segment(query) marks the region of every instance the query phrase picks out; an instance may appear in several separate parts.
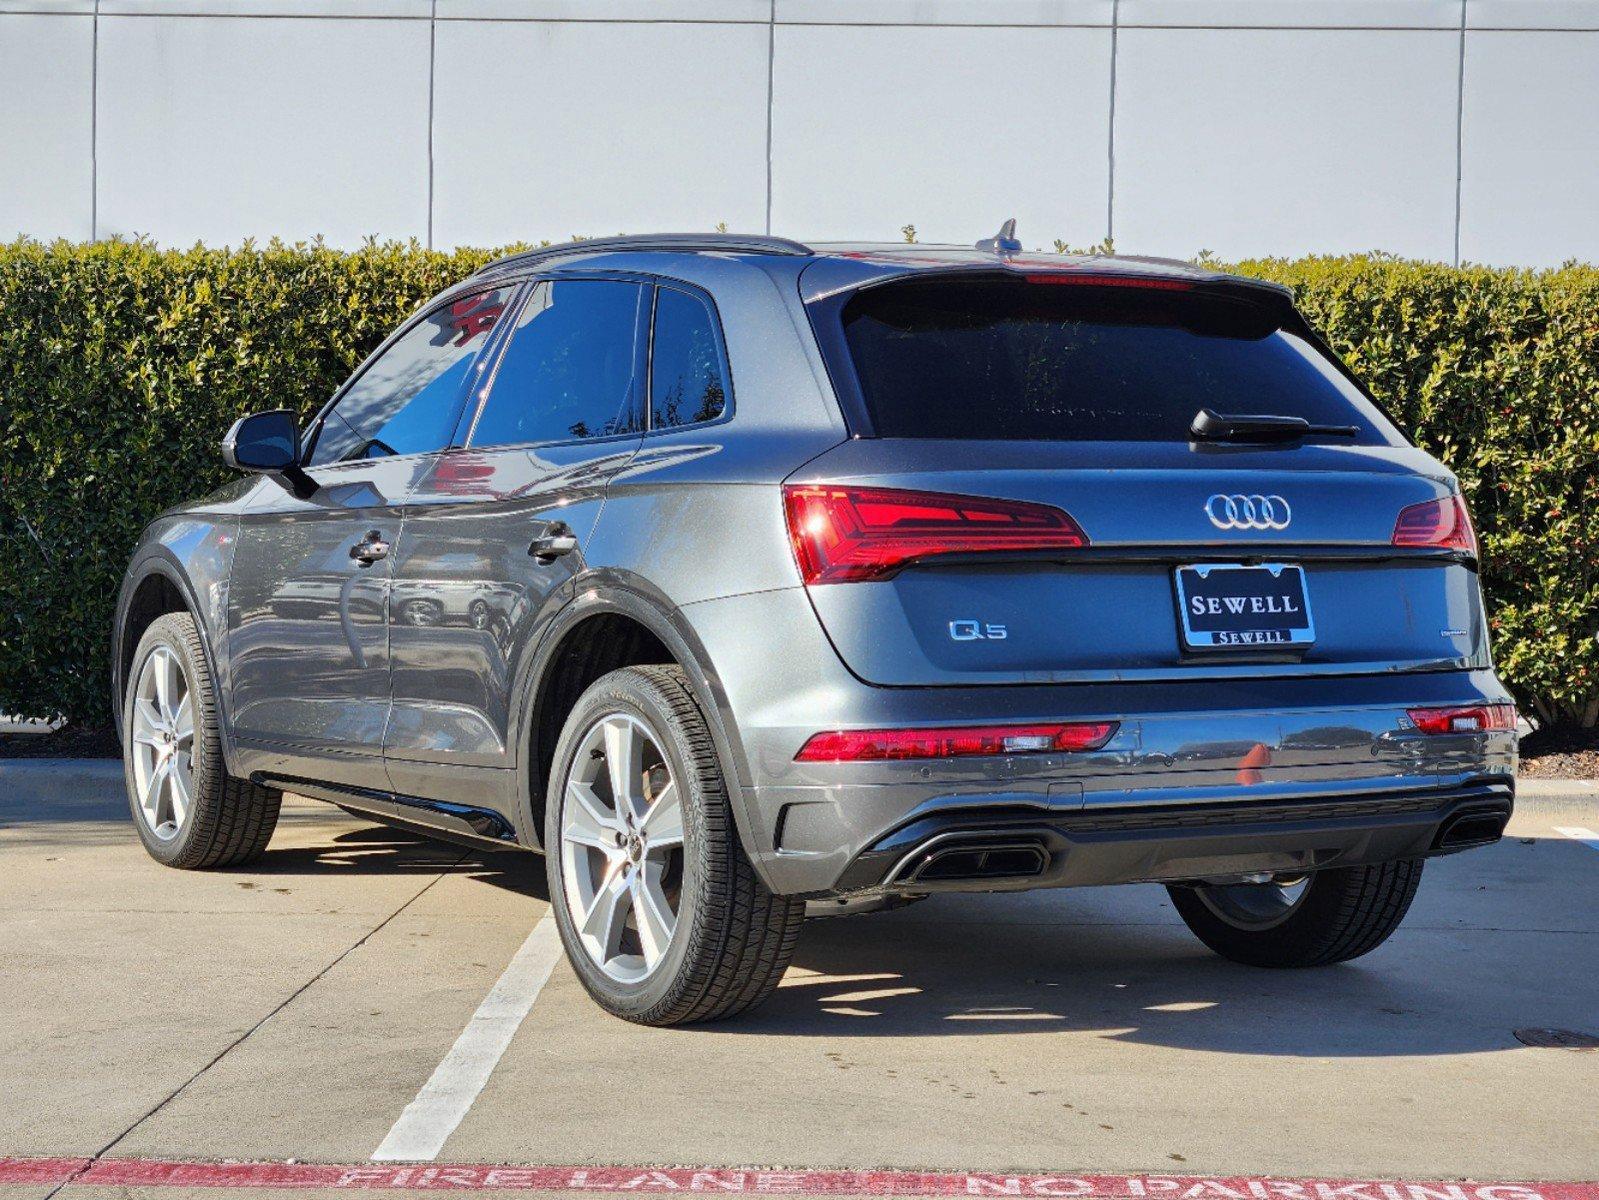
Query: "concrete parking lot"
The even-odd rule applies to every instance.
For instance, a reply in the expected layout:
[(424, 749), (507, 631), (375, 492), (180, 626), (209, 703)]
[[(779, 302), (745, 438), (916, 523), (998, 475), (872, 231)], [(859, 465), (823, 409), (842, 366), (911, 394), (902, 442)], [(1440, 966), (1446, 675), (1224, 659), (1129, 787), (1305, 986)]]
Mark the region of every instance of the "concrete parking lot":
[[(1527, 1026), (1599, 1031), (1599, 839), (1599, 788), (1576, 784), (1526, 791), (1507, 840), (1492, 848), (1430, 863), (1412, 915), (1388, 945), (1357, 963), (1302, 974), (1253, 971), (1212, 957), (1181, 926), (1160, 888), (936, 898), (897, 912), (810, 922), (784, 986), (764, 1009), (729, 1024), (673, 1030), (641, 1030), (601, 1014), (563, 963), (542, 966), (527, 940), (548, 908), (539, 858), (469, 852), (391, 832), (311, 801), (290, 800), (268, 856), (252, 870), (179, 874), (147, 859), (128, 822), (117, 764), (0, 764), (0, 1157), (90, 1160), (369, 1162), (472, 1024), (510, 1039), (432, 1157), (441, 1163), (1153, 1173), (1163, 1175), (1590, 1181), (1599, 1177), (1599, 1053), (1524, 1047), (1512, 1032)], [(86, 1192), (94, 1173), (13, 1166), (10, 1191), (45, 1197), (71, 1175)]]

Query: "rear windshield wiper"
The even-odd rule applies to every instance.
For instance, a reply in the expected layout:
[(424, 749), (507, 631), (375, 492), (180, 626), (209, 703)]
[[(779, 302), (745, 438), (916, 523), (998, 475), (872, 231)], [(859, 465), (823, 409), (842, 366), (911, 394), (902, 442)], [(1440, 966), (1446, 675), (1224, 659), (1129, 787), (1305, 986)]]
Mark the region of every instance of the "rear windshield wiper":
[(1207, 408), (1196, 413), (1190, 426), (1191, 436), (1198, 441), (1255, 443), (1296, 441), (1310, 435), (1323, 435), (1352, 438), (1359, 435), (1359, 426), (1316, 424), (1299, 417), (1278, 415), (1224, 415)]

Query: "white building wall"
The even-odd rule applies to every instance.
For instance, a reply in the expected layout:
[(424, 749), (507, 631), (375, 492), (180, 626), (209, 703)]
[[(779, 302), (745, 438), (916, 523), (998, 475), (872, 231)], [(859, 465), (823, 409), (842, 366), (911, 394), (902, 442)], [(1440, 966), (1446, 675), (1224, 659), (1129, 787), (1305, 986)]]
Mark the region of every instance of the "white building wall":
[(371, 236), (454, 245), (725, 225), (802, 237), (895, 239), (911, 223), (922, 240), (972, 241), (1015, 214), (1028, 245), (1088, 244), (1112, 234), (1120, 251), (1190, 256), (1204, 247), (1224, 256), (1383, 250), (1412, 257), (1528, 265), (1599, 259), (1599, 0), (0, 0), (0, 238), (150, 236), (167, 245), (319, 236), (344, 247)]

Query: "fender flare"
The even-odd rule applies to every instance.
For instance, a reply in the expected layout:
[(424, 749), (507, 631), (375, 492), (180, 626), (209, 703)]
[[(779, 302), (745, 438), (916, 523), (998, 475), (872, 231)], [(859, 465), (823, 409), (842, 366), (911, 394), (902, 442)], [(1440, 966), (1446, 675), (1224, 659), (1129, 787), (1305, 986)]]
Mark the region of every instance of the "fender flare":
[(154, 543), (128, 565), (115, 607), (111, 641), (111, 696), (114, 724), (120, 741), (122, 734), (123, 707), (127, 683), (123, 664), (126, 653), (133, 649), (124, 646), (124, 634), (131, 604), (140, 587), (152, 576), (162, 576), (177, 589), (188, 612), (196, 622), (207, 667), (217, 694), (220, 736), (225, 764), (230, 774), (234, 774), (234, 750), (230, 729), (228, 691), (205, 610), (181, 561), (162, 543)]
[(753, 864), (757, 861), (746, 797), (748, 774), (743, 748), (723, 684), (698, 636), (666, 596), (646, 580), (629, 572), (602, 569), (576, 579), (575, 596), (551, 619), (517, 694), (511, 727), (517, 731), (518, 758), (516, 808), (522, 843), (541, 850), (543, 830), (534, 819), (535, 800), (544, 783), (533, 779), (533, 766), (538, 760), (535, 723), (537, 697), (568, 634), (582, 621), (608, 612), (631, 618), (658, 637), (686, 674), (691, 691), (705, 714), (724, 774), (738, 835)]

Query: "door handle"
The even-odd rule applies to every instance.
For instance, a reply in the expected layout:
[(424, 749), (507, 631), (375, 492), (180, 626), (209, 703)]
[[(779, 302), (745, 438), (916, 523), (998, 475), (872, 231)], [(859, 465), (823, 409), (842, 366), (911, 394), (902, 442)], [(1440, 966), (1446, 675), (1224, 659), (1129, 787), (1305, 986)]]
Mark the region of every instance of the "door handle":
[(557, 558), (572, 552), (577, 548), (577, 538), (564, 522), (555, 522), (547, 534), (533, 540), (529, 547), (529, 552), (540, 564), (549, 564)]
[(350, 548), (349, 556), (363, 566), (367, 566), (386, 557), (391, 549), (390, 545), (382, 536), (380, 532), (375, 530), (369, 532), (365, 537)]

